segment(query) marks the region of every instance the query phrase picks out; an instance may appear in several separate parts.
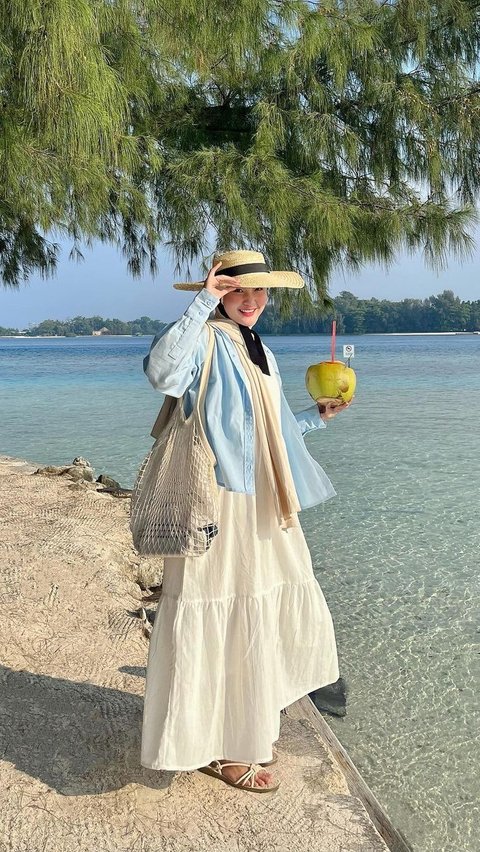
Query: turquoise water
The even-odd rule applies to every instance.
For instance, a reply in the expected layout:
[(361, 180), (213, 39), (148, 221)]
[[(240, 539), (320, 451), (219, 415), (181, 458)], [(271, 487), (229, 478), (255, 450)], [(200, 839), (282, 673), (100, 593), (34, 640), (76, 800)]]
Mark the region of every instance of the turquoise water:
[[(479, 488), (480, 478), (480, 337), (410, 337), (364, 336), (338, 340), (355, 343), (358, 390), (354, 405), (325, 429), (306, 438), (309, 448), (333, 480), (338, 496), (324, 505), (303, 513), (302, 520), (317, 574), (334, 616), (343, 675), (349, 686), (348, 716), (329, 722), (377, 796), (418, 852), (477, 852), (480, 829), (479, 719), (480, 629), (478, 606), (480, 554)], [(108, 472), (128, 487), (151, 441), (148, 435), (161, 401), (141, 372), (151, 338), (78, 338), (29, 340), (0, 339), (0, 453), (44, 463), (66, 463), (79, 454), (90, 460), (98, 473)], [(280, 363), (286, 393), (294, 410), (310, 404), (302, 381), (307, 365), (329, 357), (329, 340), (323, 336), (267, 338)]]

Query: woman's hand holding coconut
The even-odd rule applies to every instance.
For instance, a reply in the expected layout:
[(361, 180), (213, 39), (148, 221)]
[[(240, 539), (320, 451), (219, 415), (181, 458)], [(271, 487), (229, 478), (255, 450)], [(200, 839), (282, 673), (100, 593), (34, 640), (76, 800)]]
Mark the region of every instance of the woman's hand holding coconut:
[(323, 397), (316, 400), (320, 415), (322, 420), (326, 421), (330, 420), (338, 414), (339, 412), (344, 410), (351, 405), (353, 398), (348, 402), (344, 402), (340, 399), (333, 399), (329, 397)]

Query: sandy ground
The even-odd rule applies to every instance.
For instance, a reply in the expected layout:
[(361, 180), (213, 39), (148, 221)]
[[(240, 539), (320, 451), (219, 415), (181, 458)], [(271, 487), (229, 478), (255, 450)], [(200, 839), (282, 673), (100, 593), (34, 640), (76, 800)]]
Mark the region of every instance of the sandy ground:
[(274, 852), (375, 852), (386, 849), (359, 800), (349, 794), (345, 779), (324, 742), (310, 722), (283, 716), (277, 773), (282, 782), (279, 793), (261, 795), (242, 793), (200, 773), (173, 773), (148, 771), (139, 765), (142, 700), (148, 643), (139, 614), (144, 586), (158, 582), (159, 563), (141, 561), (132, 548), (128, 527), (128, 500), (99, 493), (95, 484), (74, 483), (69, 477), (34, 475), (35, 466), (0, 456), (0, 804), (0, 852), (124, 852), (176, 852), (180, 850)]

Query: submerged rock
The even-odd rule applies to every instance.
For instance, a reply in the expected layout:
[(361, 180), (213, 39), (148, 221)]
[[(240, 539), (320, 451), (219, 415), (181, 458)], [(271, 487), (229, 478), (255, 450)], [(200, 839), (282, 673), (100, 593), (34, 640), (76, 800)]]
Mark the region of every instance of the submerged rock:
[(341, 676), (335, 683), (328, 685), (309, 694), (309, 696), (319, 711), (342, 717), (346, 715), (346, 709), (348, 689), (346, 683)]

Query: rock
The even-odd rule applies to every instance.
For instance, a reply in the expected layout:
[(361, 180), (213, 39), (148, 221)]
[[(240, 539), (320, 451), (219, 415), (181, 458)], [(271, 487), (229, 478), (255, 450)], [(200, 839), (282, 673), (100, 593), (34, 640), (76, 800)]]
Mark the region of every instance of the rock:
[(148, 557), (139, 557), (137, 556), (133, 565), (134, 579), (142, 591), (146, 591), (151, 592), (161, 587), (163, 576), (163, 558), (154, 556)]
[(83, 481), (83, 480), (91, 482), (93, 481), (93, 470), (90, 468), (86, 468), (72, 465), (64, 472), (69, 476), (75, 481)]
[(72, 467), (82, 472), (82, 478), (93, 483), (94, 479), (94, 470), (89, 461), (86, 460), (82, 457), (75, 457), (70, 468), (70, 475), (72, 475)]
[[(162, 594), (162, 585), (158, 585), (156, 586), (152, 586), (149, 590), (149, 594), (144, 596), (142, 599), (142, 603), (156, 603), (159, 601)], [(153, 624), (153, 618), (152, 621)]]
[(153, 626), (154, 618), (155, 613), (151, 610), (147, 610), (143, 607), (140, 607), (137, 611), (128, 613), (129, 615), (140, 618), (142, 622), (142, 632), (146, 639), (150, 639), (151, 634)]
[(94, 478), (94, 470), (88, 461), (80, 457), (76, 457), (73, 461), (71, 465), (59, 466), (47, 466), (38, 468), (35, 472), (37, 474), (53, 476), (61, 476), (65, 475), (70, 477), (74, 482), (83, 481), (93, 482)]
[(348, 689), (346, 683), (341, 676), (335, 683), (328, 685), (309, 694), (309, 696), (319, 711), (342, 717), (346, 715), (346, 709)]
[(110, 489), (118, 490), (122, 490), (120, 483), (119, 483), (111, 477), (106, 474), (101, 474), (96, 480), (96, 482), (101, 484)]
[(35, 470), (35, 474), (48, 475), (57, 475), (55, 476), (61, 475), (69, 469), (67, 467), (51, 466), (46, 466), (44, 467), (40, 467)]

